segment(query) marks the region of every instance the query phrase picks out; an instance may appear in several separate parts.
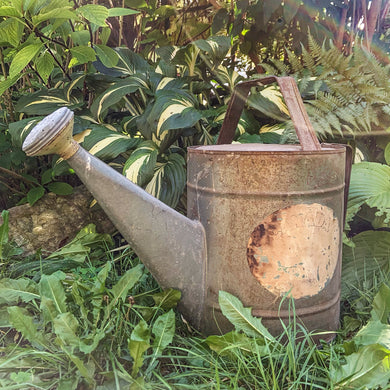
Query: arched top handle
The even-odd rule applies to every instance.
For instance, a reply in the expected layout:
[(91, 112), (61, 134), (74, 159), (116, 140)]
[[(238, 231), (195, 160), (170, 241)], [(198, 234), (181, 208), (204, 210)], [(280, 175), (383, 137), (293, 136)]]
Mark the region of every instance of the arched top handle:
[(321, 147), (315, 133), (303, 104), (303, 102), (295, 81), (292, 77), (282, 77), (271, 76), (242, 82), (237, 85), (234, 90), (228, 106), (226, 115), (216, 144), (230, 144), (233, 140), (236, 128), (238, 123), (247, 98), (252, 87), (266, 85), (277, 81), (287, 106), (297, 135), (303, 151), (320, 151)]

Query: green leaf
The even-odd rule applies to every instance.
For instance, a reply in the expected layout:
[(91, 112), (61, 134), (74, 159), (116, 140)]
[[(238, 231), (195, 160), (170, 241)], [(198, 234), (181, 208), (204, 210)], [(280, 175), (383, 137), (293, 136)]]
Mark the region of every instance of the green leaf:
[(40, 308), (45, 323), (52, 323), (59, 313), (55, 306), (55, 302), (51, 299), (44, 296), (42, 297), (41, 298)]
[(73, 187), (67, 183), (61, 182), (52, 182), (47, 185), (48, 190), (58, 195), (69, 195), (73, 193)]
[(106, 335), (105, 330), (103, 329), (96, 329), (96, 331), (88, 336), (88, 338), (90, 342), (85, 342), (87, 341), (85, 337), (82, 339), (80, 341), (79, 347), (80, 351), (86, 354), (91, 354), (99, 345), (100, 341), (104, 339)]
[(102, 126), (92, 125), (90, 134), (83, 140), (83, 147), (89, 151), (90, 153), (103, 160), (110, 160), (115, 158), (121, 154), (137, 147), (141, 143), (142, 139), (140, 138), (132, 138), (128, 135), (110, 130)]
[(96, 53), (99, 59), (107, 68), (111, 68), (118, 64), (119, 58), (116, 51), (109, 47), (104, 45), (99, 45), (97, 43), (94, 47), (96, 51)]
[(386, 146), (385, 150), (384, 151), (384, 157), (387, 164), (388, 165), (390, 165), (390, 144), (389, 142)]
[(77, 318), (70, 312), (60, 313), (53, 321), (54, 332), (66, 345), (78, 347), (80, 341), (78, 335), (77, 337), (77, 332), (79, 325)]
[(25, 338), (33, 344), (45, 347), (46, 343), (44, 335), (39, 331), (35, 322), (32, 316), (24, 309), (20, 307), (16, 306), (8, 307), (9, 318), (12, 326), (14, 328), (23, 335), (24, 339)]
[(352, 238), (353, 247), (344, 245), (343, 249), (342, 286), (342, 297), (345, 298), (350, 294), (355, 292), (357, 287), (364, 291), (364, 281), (368, 280), (372, 280), (373, 276), (382, 273), (387, 274), (389, 270), (390, 236), (390, 232), (384, 231), (363, 231)]
[(0, 304), (12, 305), (21, 302), (29, 302), (35, 299), (40, 299), (37, 287), (33, 281), (28, 279), (21, 278), (17, 279), (2, 278), (0, 281)]
[(213, 62), (222, 61), (225, 57), (229, 50), (231, 46), (231, 41), (230, 37), (224, 36), (211, 36), (205, 40), (198, 40), (191, 43), (196, 46), (196, 47), (209, 54)]
[(378, 344), (384, 347), (390, 351), (390, 325), (381, 322), (377, 320), (371, 320), (354, 336), (353, 341), (358, 345), (365, 345)]
[(158, 148), (153, 141), (143, 141), (140, 145), (131, 155), (125, 164), (123, 170), (123, 174), (130, 180), (134, 183), (140, 186), (143, 186), (148, 183), (153, 176), (154, 171), (157, 160), (158, 152)]
[(172, 342), (175, 331), (175, 315), (172, 309), (170, 311), (158, 317), (153, 326), (152, 331), (155, 337), (153, 344), (153, 347), (155, 352), (155, 356), (160, 355), (165, 348)]
[[(376, 208), (379, 210), (376, 215), (387, 215), (386, 222), (390, 219), (390, 166), (372, 162), (362, 162), (353, 165), (352, 167), (351, 178), (348, 201), (348, 213), (351, 214), (351, 210), (355, 210), (363, 204), (366, 203), (369, 207)], [(348, 218), (350, 220), (351, 216), (350, 214)]]
[(229, 20), (229, 13), (227, 9), (223, 8), (222, 8), (218, 10), (214, 16), (212, 23), (211, 30), (212, 30), (212, 34), (215, 34), (224, 28), (227, 27)]
[(31, 206), (32, 206), (44, 195), (45, 191), (45, 189), (41, 186), (37, 187), (35, 187), (30, 190), (27, 194), (27, 199), (30, 205)]
[(96, 60), (96, 56), (95, 52), (91, 47), (85, 46), (78, 46), (70, 49), (71, 55), (72, 53), (72, 58), (68, 66), (68, 68), (70, 68), (76, 65), (84, 64), (90, 62), (92, 62)]
[(239, 299), (228, 293), (220, 290), (219, 295), (219, 303), (221, 310), (224, 315), (235, 327), (237, 331), (243, 331), (247, 335), (253, 337), (263, 337), (275, 343), (275, 339), (263, 325), (260, 318), (253, 317), (251, 313), (251, 308), (244, 308)]
[(22, 76), (22, 74), (19, 74), (11, 78), (7, 78), (7, 80), (1, 81), (0, 84), (0, 96), (8, 89), (14, 85)]
[(93, 308), (92, 311), (93, 319), (94, 323), (98, 323), (101, 313), (102, 308), (103, 310), (103, 295), (106, 290), (106, 281), (108, 276), (111, 269), (111, 263), (107, 262), (105, 266), (100, 270), (91, 289), (92, 298), (91, 303)]
[(253, 338), (250, 338), (243, 333), (239, 333), (235, 331), (228, 332), (224, 335), (220, 336), (215, 335), (209, 336), (205, 339), (205, 342), (209, 347), (212, 350), (223, 356), (225, 355), (229, 355), (234, 358), (237, 354), (237, 349), (244, 353), (253, 353), (259, 350), (259, 346), (254, 343)]
[(135, 75), (136, 73), (143, 74), (150, 72), (154, 70), (152, 66), (141, 56), (126, 48), (121, 47), (114, 49), (117, 51), (119, 59), (118, 65), (114, 69), (122, 76)]
[[(15, 111), (22, 112), (28, 115), (46, 115), (50, 114), (57, 109), (65, 106), (72, 110), (79, 106), (80, 103), (68, 101), (65, 89), (56, 88), (48, 89), (43, 88), (38, 91), (31, 94), (26, 94), (20, 98), (15, 106)], [(31, 120), (37, 118), (30, 118), (30, 122)]]
[(8, 243), (9, 237), (9, 211), (4, 209), (1, 213), (1, 217), (3, 222), (1, 226), (0, 227), (0, 258), (2, 258), (1, 256), (2, 250), (2, 246)]
[(70, 36), (74, 43), (79, 46), (88, 46), (88, 45), (90, 41), (90, 34), (88, 30), (81, 30), (79, 31), (75, 31), (70, 33)]
[(47, 184), (52, 181), (53, 177), (53, 171), (52, 169), (48, 169), (42, 173), (41, 178), (41, 184), (43, 185)]
[(127, 95), (135, 92), (139, 89), (148, 89), (148, 86), (146, 82), (143, 78), (137, 76), (133, 76), (126, 79), (116, 82), (113, 86), (109, 88), (95, 99), (91, 107), (91, 112), (93, 113), (94, 117), (98, 119), (102, 117), (104, 113), (108, 110), (108, 108), (118, 103)]
[(105, 283), (111, 269), (111, 263), (107, 262), (104, 266), (99, 272), (96, 278), (93, 286), (91, 290), (91, 291), (95, 297), (95, 295), (97, 296), (103, 294), (105, 290)]
[(51, 19), (67, 19), (74, 20), (76, 17), (75, 12), (71, 11), (70, 7), (68, 8), (63, 8), (53, 9), (47, 12), (41, 13), (41, 12), (37, 15), (32, 17), (32, 21), (34, 26), (36, 26), (43, 22), (48, 20)]
[(86, 362), (85, 363), (77, 356), (71, 352), (68, 348), (64, 347), (62, 349), (68, 357), (71, 362), (76, 366), (78, 371), (85, 379), (88, 383), (90, 388), (96, 388), (95, 384), (96, 385), (94, 377), (95, 369), (95, 365), (92, 361)]
[(66, 276), (62, 271), (58, 271), (50, 275), (42, 275), (39, 285), (40, 295), (52, 301), (54, 305), (54, 308), (57, 314), (63, 313), (67, 312), (66, 297), (64, 288), (62, 284), (62, 280), (64, 280)]
[(337, 388), (354, 389), (368, 389), (387, 388), (388, 382), (390, 378), (390, 351), (383, 347), (377, 344), (373, 344), (360, 348), (357, 352), (345, 357), (345, 364), (340, 364), (340, 360), (334, 361), (330, 371), (330, 377), (332, 382)]
[(48, 53), (46, 51), (43, 56), (39, 57), (35, 64), (36, 65), (36, 69), (39, 74), (46, 83), (48, 79), (52, 72), (54, 68), (54, 60), (52, 56)]
[(109, 12), (107, 8), (101, 5), (88, 4), (81, 7), (77, 8), (77, 12), (90, 22), (98, 26), (105, 27), (106, 25), (106, 20), (109, 16)]
[(15, 48), (18, 47), (21, 42), (23, 36), (24, 26), (22, 22), (14, 18), (10, 18), (0, 23), (0, 43), (8, 43)]
[(110, 8), (108, 11), (108, 16), (110, 17), (114, 17), (130, 15), (137, 14), (141, 12), (136, 10), (125, 8), (116, 7), (114, 8)]
[(134, 379), (139, 371), (139, 370), (143, 363), (144, 359), (144, 354), (150, 347), (150, 331), (146, 322), (141, 320), (132, 331), (128, 345), (129, 350), (130, 354), (134, 361), (131, 374)]
[(185, 188), (186, 180), (185, 160), (179, 153), (170, 153), (165, 162), (158, 162), (156, 165), (154, 175), (147, 185), (145, 190), (163, 202), (172, 207), (176, 207)]
[(47, 257), (47, 259), (54, 259), (62, 257), (66, 258), (70, 258), (76, 262), (83, 263), (86, 257), (90, 252), (91, 249), (87, 246), (86, 246), (79, 242), (71, 242), (58, 250)]
[(113, 287), (110, 291), (112, 296), (110, 303), (108, 307), (108, 312), (117, 304), (119, 300), (125, 301), (129, 291), (140, 279), (143, 273), (143, 266), (144, 265), (140, 264), (135, 267), (125, 272), (125, 273)]
[(11, 78), (17, 76), (33, 59), (42, 48), (42, 44), (31, 44), (26, 46), (19, 51), (18, 52), (13, 59), (10, 66), (9, 74)]
[(390, 312), (390, 288), (387, 284), (382, 284), (378, 292), (374, 298), (372, 305), (373, 307), (371, 312), (371, 316), (373, 320), (378, 320), (384, 324), (388, 324)]
[(250, 95), (247, 102), (249, 107), (260, 112), (265, 115), (279, 122), (285, 122), (288, 118), (288, 110), (286, 105), (283, 100), (282, 95), (279, 89), (274, 86), (269, 86), (258, 92)]
[(168, 310), (177, 306), (178, 302), (179, 302), (181, 297), (181, 292), (178, 290), (174, 290), (176, 289), (169, 288), (159, 293), (153, 294), (152, 297), (156, 305), (161, 308), (165, 310)]
[(22, 144), (23, 144), (24, 140), (32, 129), (43, 117), (36, 117), (34, 118), (28, 118), (15, 122), (9, 124), (9, 132), (11, 135), (12, 139), (12, 143), (16, 146), (21, 148)]
[(194, 107), (197, 103), (192, 95), (182, 90), (168, 90), (165, 88), (160, 90), (156, 94), (156, 100), (148, 117), (148, 124), (154, 128), (157, 138), (160, 138), (163, 132), (169, 130), (193, 127), (200, 119), (203, 115)]
[(1, 6), (0, 9), (0, 16), (9, 16), (20, 17), (22, 16), (21, 12), (14, 7), (10, 6)]

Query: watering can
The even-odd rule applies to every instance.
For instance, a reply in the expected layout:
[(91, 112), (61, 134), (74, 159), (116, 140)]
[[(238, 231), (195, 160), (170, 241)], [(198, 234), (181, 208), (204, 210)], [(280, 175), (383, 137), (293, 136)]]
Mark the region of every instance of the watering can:
[[(333, 144), (319, 144), (309, 120), (295, 82), (291, 77), (270, 77), (239, 83), (233, 92), (222, 128), (216, 145), (188, 147), (187, 202), (188, 208), (187, 217), (177, 212), (149, 194), (122, 175), (86, 151), (72, 139), (73, 113), (67, 108), (61, 108), (45, 118), (34, 128), (25, 140), (23, 150), (30, 156), (57, 154), (68, 162), (145, 265), (163, 288), (172, 287), (181, 291), (182, 297), (179, 307), (184, 317), (196, 328), (206, 335), (231, 330), (231, 325), (222, 314), (218, 304), (218, 291), (226, 291), (239, 298), (244, 305), (252, 307), (252, 315), (259, 317), (272, 333), (277, 334), (282, 330), (282, 321), (287, 322), (291, 316), (292, 302), (297, 317), (309, 331), (324, 330), (330, 334), (338, 328), (339, 319), (341, 259), (341, 241), (350, 168), (350, 154), (345, 146)], [(251, 88), (275, 82), (279, 84), (294, 125), (300, 144), (292, 145), (252, 144), (231, 144), (240, 115)]]

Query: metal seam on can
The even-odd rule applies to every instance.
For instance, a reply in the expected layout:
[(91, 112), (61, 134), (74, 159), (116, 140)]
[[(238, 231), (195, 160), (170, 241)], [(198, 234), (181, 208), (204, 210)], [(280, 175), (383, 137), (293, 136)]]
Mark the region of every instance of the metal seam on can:
[(277, 197), (284, 197), (312, 195), (322, 195), (327, 193), (340, 192), (344, 190), (345, 185), (344, 183), (340, 185), (323, 189), (316, 189), (304, 191), (289, 191), (287, 194), (285, 191), (275, 192), (249, 192), (239, 191), (233, 192), (223, 191), (219, 192), (207, 187), (201, 187), (198, 185), (194, 185), (190, 183), (187, 183), (187, 187), (193, 189), (197, 192), (210, 193), (208, 194), (217, 195), (221, 194), (226, 197), (231, 196), (259, 196), (264, 197), (268, 196)]

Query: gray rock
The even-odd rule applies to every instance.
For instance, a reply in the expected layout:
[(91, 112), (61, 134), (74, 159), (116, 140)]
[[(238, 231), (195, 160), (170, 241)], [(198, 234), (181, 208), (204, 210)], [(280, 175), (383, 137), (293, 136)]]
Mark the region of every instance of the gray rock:
[[(72, 195), (60, 196), (49, 192), (32, 206), (28, 204), (13, 207), (9, 210), (9, 239), (25, 250), (24, 255), (34, 254), (38, 249), (42, 249), (42, 255), (48, 255), (55, 251), (73, 239), (80, 229), (91, 223), (96, 224), (97, 232), (112, 234), (116, 229), (101, 208), (97, 205), (90, 207), (93, 197), (84, 186), (76, 187)], [(0, 224), (2, 220), (0, 216)]]

